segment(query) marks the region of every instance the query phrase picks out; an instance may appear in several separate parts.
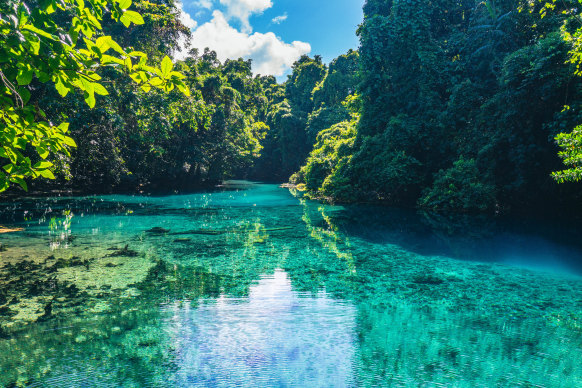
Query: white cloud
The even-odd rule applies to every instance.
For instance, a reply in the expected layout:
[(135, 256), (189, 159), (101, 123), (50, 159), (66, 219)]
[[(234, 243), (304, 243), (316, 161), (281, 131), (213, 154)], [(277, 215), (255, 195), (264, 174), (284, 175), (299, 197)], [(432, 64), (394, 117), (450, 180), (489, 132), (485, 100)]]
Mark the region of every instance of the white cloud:
[[(188, 13), (184, 11), (183, 4), (181, 1), (177, 1), (176, 6), (179, 11), (179, 19), (182, 24), (192, 30), (192, 29), (196, 28), (198, 24)], [(184, 59), (189, 49), (189, 45), (187, 37), (181, 35), (178, 40), (178, 49), (173, 53), (173, 57), (178, 60)]]
[(272, 0), (220, 0), (220, 3), (226, 7), (226, 15), (228, 19), (238, 19), (241, 23), (242, 27), (242, 31), (248, 33), (253, 32), (249, 22), (249, 17), (253, 14), (259, 14), (273, 6)]
[(176, 2), (176, 7), (178, 8), (180, 12), (179, 19), (182, 24), (190, 29), (192, 29), (196, 28), (197, 24), (198, 24), (189, 14), (184, 11), (183, 4), (180, 0)]
[(276, 24), (280, 24), (284, 21), (287, 20), (288, 16), (286, 12), (285, 14), (278, 16), (272, 19), (272, 23)]
[(198, 0), (193, 2), (193, 5), (198, 6), (196, 7), (207, 9), (211, 9), (213, 4), (212, 0)]
[[(296, 41), (289, 44), (283, 41), (272, 32), (251, 34), (245, 31), (241, 32), (230, 26), (225, 16), (222, 12), (215, 10), (211, 21), (200, 26), (192, 32), (192, 47), (197, 48), (202, 52), (207, 47), (216, 51), (220, 60), (243, 58), (253, 60), (253, 72), (257, 74), (281, 76), (302, 55), (311, 52), (311, 47), (308, 43)], [(253, 0), (241, 0), (248, 2), (253, 2)]]

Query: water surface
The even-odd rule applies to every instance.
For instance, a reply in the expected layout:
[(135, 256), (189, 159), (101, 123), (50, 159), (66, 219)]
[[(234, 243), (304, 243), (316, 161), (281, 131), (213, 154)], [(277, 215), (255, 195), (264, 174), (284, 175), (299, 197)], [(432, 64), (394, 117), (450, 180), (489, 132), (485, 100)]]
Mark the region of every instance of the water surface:
[(0, 204), (0, 225), (24, 227), (24, 231), (0, 236), (0, 386), (205, 387), (236, 386), (297, 387), (418, 386), (475, 387), (507, 386), (582, 387), (582, 236), (575, 225), (540, 224), (526, 220), (502, 220), (486, 218), (447, 218), (387, 208), (330, 206), (308, 201), (278, 186), (235, 182), (215, 192), (160, 197), (116, 196), (29, 199)]

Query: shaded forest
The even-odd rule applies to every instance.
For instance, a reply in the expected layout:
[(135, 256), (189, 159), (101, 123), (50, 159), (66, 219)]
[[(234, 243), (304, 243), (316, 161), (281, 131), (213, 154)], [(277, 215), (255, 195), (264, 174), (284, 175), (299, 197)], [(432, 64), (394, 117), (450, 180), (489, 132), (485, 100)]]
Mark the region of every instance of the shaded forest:
[[(580, 188), (574, 184), (557, 185), (550, 174), (562, 167), (554, 137), (561, 132), (568, 132), (580, 122), (580, 81), (574, 64), (567, 63), (572, 47), (560, 30), (568, 16), (560, 8), (540, 19), (541, 2), (531, 9), (522, 9), (525, 3), (518, 1), (436, 1), (428, 3), (420, 1), (368, 1), (364, 7), (365, 19), (358, 31), (361, 40), (359, 93), (361, 112), (360, 121), (344, 123), (321, 133), (314, 150), (297, 178), (316, 196), (330, 197), (342, 201), (379, 201), (446, 211), (487, 212), (577, 207), (580, 202)], [(577, 7), (576, 1), (558, 7)]]
[[(576, 183), (558, 184), (551, 174), (564, 168), (555, 136), (571, 132), (581, 123), (582, 85), (573, 56), (577, 42), (567, 38), (576, 31), (580, 2), (566, 1), (551, 5), (512, 0), (470, 1), (368, 0), (363, 8), (365, 17), (357, 31), (361, 46), (325, 64), (320, 56), (299, 58), (284, 84), (271, 76), (254, 75), (250, 59), (219, 61), (214, 50), (191, 50), (185, 60), (177, 61), (170, 70), (181, 73), (176, 85), (161, 88), (141, 87), (112, 67), (96, 70), (107, 93), (97, 93), (95, 107), (88, 106), (86, 93), (63, 93), (36, 74), (25, 84), (31, 105), (43, 110), (50, 122), (66, 118), (70, 124), (68, 135), (77, 143), (65, 152), (52, 152), (48, 158), (54, 180), (33, 180), (32, 190), (71, 189), (78, 192), (173, 192), (213, 186), (230, 177), (296, 184), (311, 197), (338, 203), (372, 202), (450, 212), (491, 212), (580, 210), (582, 192)], [(104, 19), (101, 35), (110, 36), (122, 46), (147, 54), (148, 60), (158, 64), (174, 54), (191, 32), (179, 22), (179, 12), (173, 0), (135, 1), (131, 6), (144, 20), (128, 27)], [(11, 32), (5, 28), (0, 60), (8, 77), (12, 73), (7, 59)], [(25, 150), (29, 164), (45, 159)], [(567, 138), (561, 144), (577, 145)], [(16, 68), (14, 78), (24, 76)], [(7, 4), (2, 13), (13, 12)], [(6, 181), (12, 172), (5, 168)]]

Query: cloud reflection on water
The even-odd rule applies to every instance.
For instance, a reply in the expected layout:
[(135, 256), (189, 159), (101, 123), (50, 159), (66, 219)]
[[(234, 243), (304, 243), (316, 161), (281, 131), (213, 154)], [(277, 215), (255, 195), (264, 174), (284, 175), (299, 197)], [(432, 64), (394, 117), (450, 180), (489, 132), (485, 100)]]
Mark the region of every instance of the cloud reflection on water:
[(172, 318), (167, 322), (176, 339), (176, 350), (178, 367), (176, 384), (180, 386), (196, 385), (209, 386), (274, 386), (341, 386), (354, 381), (355, 306), (346, 301), (331, 299), (323, 290), (314, 298), (294, 292), (287, 273), (278, 269), (272, 276), (265, 276), (256, 284), (251, 287), (248, 298), (230, 298), (223, 295), (216, 300), (202, 300), (198, 307), (175, 303), (166, 307), (174, 311)]

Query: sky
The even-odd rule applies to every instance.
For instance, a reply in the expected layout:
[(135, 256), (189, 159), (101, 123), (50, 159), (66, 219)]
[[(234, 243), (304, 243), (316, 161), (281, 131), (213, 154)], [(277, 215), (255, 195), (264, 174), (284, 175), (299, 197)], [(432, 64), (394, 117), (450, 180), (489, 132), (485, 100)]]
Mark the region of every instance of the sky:
[[(290, 72), (291, 65), (303, 54), (320, 55), (326, 63), (351, 49), (357, 49), (359, 44), (355, 31), (363, 19), (362, 7), (365, 0), (183, 0), (179, 5), (182, 9), (181, 19), (184, 24), (192, 29), (192, 46), (202, 50), (207, 46), (216, 51), (220, 60), (243, 58), (253, 60), (253, 73), (276, 76), (279, 81), (284, 81)], [(178, 52), (177, 59), (183, 56)]]

